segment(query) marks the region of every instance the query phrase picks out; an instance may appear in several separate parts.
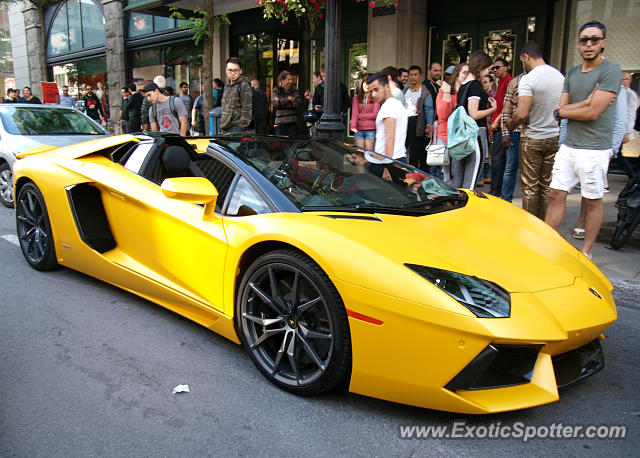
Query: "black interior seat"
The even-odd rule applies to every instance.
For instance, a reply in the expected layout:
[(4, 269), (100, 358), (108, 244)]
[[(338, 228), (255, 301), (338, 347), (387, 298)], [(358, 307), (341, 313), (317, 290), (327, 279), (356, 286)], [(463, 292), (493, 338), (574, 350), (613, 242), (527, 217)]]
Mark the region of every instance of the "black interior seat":
[(167, 146), (161, 157), (162, 169), (159, 181), (161, 183), (165, 178), (188, 177), (206, 177), (192, 160), (191, 154), (184, 148), (180, 146)]

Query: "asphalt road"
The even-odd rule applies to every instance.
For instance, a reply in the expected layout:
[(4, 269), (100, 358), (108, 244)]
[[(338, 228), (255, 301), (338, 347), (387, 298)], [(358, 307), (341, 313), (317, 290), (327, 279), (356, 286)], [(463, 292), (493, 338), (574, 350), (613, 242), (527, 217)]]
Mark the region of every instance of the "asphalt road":
[[(600, 373), (561, 392), (560, 402), (526, 410), (490, 416), (466, 416), (398, 405), (340, 391), (314, 398), (295, 397), (272, 386), (261, 376), (240, 347), (160, 307), (66, 268), (42, 274), (29, 268), (14, 241), (15, 227), (13, 211), (0, 207), (0, 390), (0, 456), (38, 457), (143, 456), (255, 456), (260, 455), (297, 456), (515, 456), (523, 454), (542, 456), (637, 456), (640, 445), (640, 399), (638, 384), (640, 361), (640, 310), (637, 299), (640, 287), (628, 282), (615, 292), (620, 316), (603, 341), (607, 367)], [(451, 426), (454, 421), (466, 421), (469, 426), (511, 425), (521, 421), (526, 426), (626, 424), (628, 437), (619, 440), (577, 439), (536, 439), (525, 442), (517, 439), (399, 439), (400, 426)], [(190, 393), (171, 394), (177, 384), (189, 384)]]

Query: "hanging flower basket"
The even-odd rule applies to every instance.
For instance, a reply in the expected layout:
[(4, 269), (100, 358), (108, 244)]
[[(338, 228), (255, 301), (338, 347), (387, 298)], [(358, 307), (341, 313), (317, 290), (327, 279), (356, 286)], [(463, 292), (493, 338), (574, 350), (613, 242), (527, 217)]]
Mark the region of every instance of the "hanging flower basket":
[[(263, 18), (268, 19), (273, 18), (280, 21), (283, 25), (288, 19), (291, 13), (297, 17), (305, 19), (313, 31), (319, 22), (324, 19), (324, 12), (326, 8), (327, 0), (256, 0), (257, 4), (263, 8)], [(388, 7), (398, 7), (398, 0), (384, 0), (377, 2)], [(376, 2), (369, 0), (354, 0), (358, 2), (368, 1), (370, 8), (376, 7)]]

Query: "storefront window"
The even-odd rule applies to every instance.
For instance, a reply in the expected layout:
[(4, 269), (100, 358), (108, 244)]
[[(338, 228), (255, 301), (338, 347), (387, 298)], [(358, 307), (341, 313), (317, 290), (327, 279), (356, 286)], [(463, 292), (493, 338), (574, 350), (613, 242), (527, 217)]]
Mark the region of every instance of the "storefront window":
[(159, 16), (154, 16), (153, 21), (154, 19), (154, 31), (156, 32), (160, 31), (169, 30), (175, 28), (175, 20), (171, 18)]
[(130, 15), (129, 26), (129, 37), (134, 37), (149, 34), (153, 32), (153, 16), (147, 14), (137, 13), (133, 13)]
[(448, 35), (447, 39), (443, 41), (443, 47), (442, 66), (445, 68), (451, 65), (455, 65), (459, 63), (468, 61), (472, 47), (472, 39), (468, 33), (462, 33), (460, 34), (456, 34)]
[(367, 43), (359, 43), (354, 45), (349, 51), (349, 82), (348, 86), (350, 90), (355, 91), (358, 84), (364, 77), (367, 72), (367, 64), (368, 60), (367, 51)]
[(484, 37), (484, 50), (493, 61), (499, 58), (505, 59), (508, 64), (513, 68), (515, 47), (516, 47), (516, 35), (510, 30), (501, 30), (499, 31), (490, 31), (488, 35)]
[(98, 46), (105, 43), (104, 22), (104, 18), (100, 9), (90, 0), (81, 0), (82, 23), (83, 47), (89, 47)]
[(161, 75), (166, 78), (167, 86), (171, 87), (177, 92), (182, 81), (189, 83), (191, 96), (197, 96), (200, 91), (200, 87), (202, 60), (202, 46), (195, 47), (193, 42), (185, 44), (145, 49), (133, 52), (133, 79), (137, 86), (141, 87), (148, 82), (152, 81), (155, 76)]
[(0, 90), (2, 90), (1, 96), (6, 96), (6, 89), (15, 87), (15, 83), (13, 71), (13, 63), (11, 51), (11, 42), (10, 38), (8, 17), (5, 5), (0, 5)]
[(77, 99), (82, 96), (84, 88), (89, 85), (93, 88), (95, 93), (101, 100), (103, 107), (108, 107), (108, 100), (106, 88), (106, 57), (100, 57), (98, 58), (88, 59), (71, 63), (52, 66), (51, 69), (54, 79), (60, 89), (64, 85), (69, 86), (69, 93)]
[(47, 53), (49, 55), (54, 55), (68, 52), (69, 50), (68, 28), (67, 15), (67, 9), (65, 4), (60, 9), (52, 25), (49, 37)]
[(177, 27), (175, 19), (161, 16), (156, 16), (135, 12), (129, 14), (128, 37), (136, 37), (158, 32), (175, 29)]
[(47, 55), (52, 56), (91, 47), (105, 45), (104, 17), (98, 5), (91, 0), (69, 0), (59, 7), (52, 22), (47, 43)]
[[(243, 74), (251, 78), (259, 79), (261, 87), (266, 90), (269, 98), (271, 89), (274, 85), (274, 71), (273, 66), (274, 44), (274, 38), (271, 34), (259, 33), (257, 34), (251, 34), (238, 37), (238, 55), (243, 63)], [(215, 76), (226, 82), (226, 75)]]
[(68, 32), (70, 51), (75, 51), (83, 48), (82, 43), (82, 28), (80, 4), (78, 0), (69, 0), (63, 7), (67, 7), (68, 21)]

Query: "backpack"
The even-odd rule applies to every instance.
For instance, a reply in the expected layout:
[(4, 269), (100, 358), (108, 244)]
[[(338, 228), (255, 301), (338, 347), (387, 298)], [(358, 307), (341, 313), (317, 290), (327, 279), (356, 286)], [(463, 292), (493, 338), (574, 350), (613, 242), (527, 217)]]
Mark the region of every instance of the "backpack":
[[(170, 105), (170, 109), (171, 113), (175, 116), (176, 119), (179, 119), (178, 113), (175, 109), (175, 103), (174, 99), (178, 96), (172, 95), (170, 97), (169, 95)], [(155, 102), (152, 106), (153, 113), (156, 120), (157, 123), (158, 121), (156, 104)]]
[[(460, 100), (464, 100), (464, 95), (458, 99), (458, 106), (451, 114), (448, 119), (447, 133), (448, 137), (447, 146), (450, 157), (457, 160), (463, 159), (475, 151), (479, 127), (476, 122), (467, 112)], [(466, 86), (464, 94), (468, 93), (469, 86)]]

